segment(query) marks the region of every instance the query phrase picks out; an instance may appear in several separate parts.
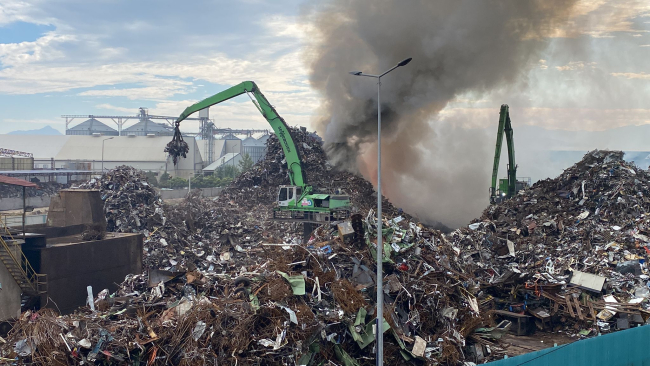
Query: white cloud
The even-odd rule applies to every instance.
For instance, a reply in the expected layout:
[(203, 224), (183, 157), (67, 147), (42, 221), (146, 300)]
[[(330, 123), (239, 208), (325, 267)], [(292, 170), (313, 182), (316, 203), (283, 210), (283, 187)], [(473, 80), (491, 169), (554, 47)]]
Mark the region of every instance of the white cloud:
[[(135, 88), (122, 88), (95, 90), (90, 90), (77, 94), (83, 96), (117, 97), (125, 97), (131, 100), (149, 100), (164, 99), (179, 94), (187, 94), (191, 88), (189, 88), (178, 86), (159, 86), (154, 86)], [(184, 83), (178, 82), (179, 84), (192, 85), (188, 82)]]
[(543, 70), (549, 69), (548, 68), (547, 61), (543, 59), (540, 59), (539, 61), (539, 65), (538, 67)]
[(576, 37), (580, 35), (588, 35), (597, 38), (606, 38), (613, 37), (612, 33), (617, 32), (629, 32), (638, 33), (643, 31), (635, 28), (633, 20), (637, 17), (650, 12), (650, 3), (646, 0), (580, 0), (576, 5), (568, 21), (550, 32), (551, 37)]
[(77, 37), (69, 35), (60, 35), (53, 32), (48, 32), (43, 36), (32, 42), (10, 43), (0, 43), (0, 63), (7, 67), (17, 66), (60, 59), (65, 57), (64, 53), (57, 47), (61, 44), (75, 42)]
[(26, 1), (4, 0), (0, 4), (0, 26), (2, 26), (13, 22), (20, 21), (41, 24), (52, 24), (43, 19), (39, 19), (32, 16), (30, 14), (35, 12), (34, 7)]
[(612, 76), (619, 77), (623, 77), (627, 79), (635, 79), (650, 80), (650, 73), (641, 72), (639, 73), (635, 73), (630, 72), (626, 73), (611, 73)]
[(596, 63), (594, 62), (575, 61), (571, 61), (566, 65), (562, 66), (558, 66), (555, 68), (559, 71), (568, 71), (581, 70), (585, 68), (586, 67), (595, 68)]
[(128, 108), (116, 106), (106, 103), (101, 103), (103, 104), (99, 104), (95, 105), (95, 108), (109, 110), (117, 111), (121, 112), (128, 113), (131, 115), (133, 115), (137, 114), (138, 110), (135, 108)]

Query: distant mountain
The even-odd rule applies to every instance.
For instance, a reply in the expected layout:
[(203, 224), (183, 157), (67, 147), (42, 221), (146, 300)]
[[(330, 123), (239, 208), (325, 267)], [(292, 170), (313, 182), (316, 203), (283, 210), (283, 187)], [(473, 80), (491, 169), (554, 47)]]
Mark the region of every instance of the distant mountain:
[(14, 135), (62, 135), (62, 133), (48, 125), (40, 129), (26, 130), (19, 130), (10, 132), (7, 134)]

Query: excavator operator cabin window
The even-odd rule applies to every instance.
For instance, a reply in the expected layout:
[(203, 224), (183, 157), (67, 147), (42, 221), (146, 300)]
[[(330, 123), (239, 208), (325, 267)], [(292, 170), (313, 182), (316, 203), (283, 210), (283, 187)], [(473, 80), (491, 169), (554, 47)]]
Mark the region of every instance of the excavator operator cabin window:
[(294, 192), (294, 188), (289, 188), (288, 191), (288, 200), (292, 200), (294, 198), (293, 196)]
[(286, 201), (287, 199), (287, 188), (281, 188), (279, 194), (279, 201)]
[(297, 187), (296, 190), (296, 199), (300, 198), (302, 194), (302, 189), (301, 187)]

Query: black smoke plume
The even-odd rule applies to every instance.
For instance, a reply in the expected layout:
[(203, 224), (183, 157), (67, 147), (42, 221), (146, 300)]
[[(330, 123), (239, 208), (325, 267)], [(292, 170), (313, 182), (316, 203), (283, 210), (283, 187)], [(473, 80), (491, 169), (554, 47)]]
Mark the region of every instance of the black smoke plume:
[[(317, 129), (324, 137), (330, 159), (337, 166), (360, 172), (373, 181), (376, 174), (377, 102), (375, 79), (353, 76), (348, 73), (356, 70), (376, 74), (386, 70), (407, 57), (414, 58), (411, 63), (382, 78), (382, 181), (385, 195), (397, 204), (426, 221), (439, 221), (456, 227), (477, 216), (488, 203), (488, 189), (495, 134), (440, 122), (439, 114), (449, 102), (462, 95), (478, 96), (502, 87), (523, 83), (530, 68), (536, 65), (547, 43), (547, 36), (568, 18), (576, 1), (562, 0), (434, 0), (333, 0), (311, 4), (304, 13), (312, 28), (307, 54), (311, 84), (323, 97)], [(498, 119), (499, 105), (494, 105), (494, 121)]]

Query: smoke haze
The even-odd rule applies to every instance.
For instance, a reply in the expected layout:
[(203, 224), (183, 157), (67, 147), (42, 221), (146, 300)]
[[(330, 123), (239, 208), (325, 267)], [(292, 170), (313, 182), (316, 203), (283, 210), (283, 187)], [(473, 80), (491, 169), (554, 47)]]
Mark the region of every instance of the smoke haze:
[[(569, 16), (576, 1), (554, 0), (523, 1), (419, 0), (333, 0), (315, 4), (306, 13), (309, 23), (313, 25), (307, 54), (311, 84), (323, 97), (316, 128), (324, 137), (327, 151), (334, 165), (361, 173), (374, 182), (376, 174), (377, 96), (375, 79), (353, 76), (348, 73), (357, 70), (373, 74), (381, 73), (407, 57), (414, 58), (411, 63), (394, 71), (382, 79), (381, 107), (382, 111), (382, 192), (393, 202), (426, 222), (438, 221), (451, 226), (459, 226), (478, 216), (488, 203), (488, 190), (496, 133), (478, 129), (465, 129), (462, 125), (441, 123), (437, 115), (451, 101), (459, 95), (471, 92), (478, 95), (503, 87), (525, 84), (527, 72), (536, 65), (547, 44), (544, 38)], [(493, 121), (498, 121), (499, 105), (493, 105)]]

